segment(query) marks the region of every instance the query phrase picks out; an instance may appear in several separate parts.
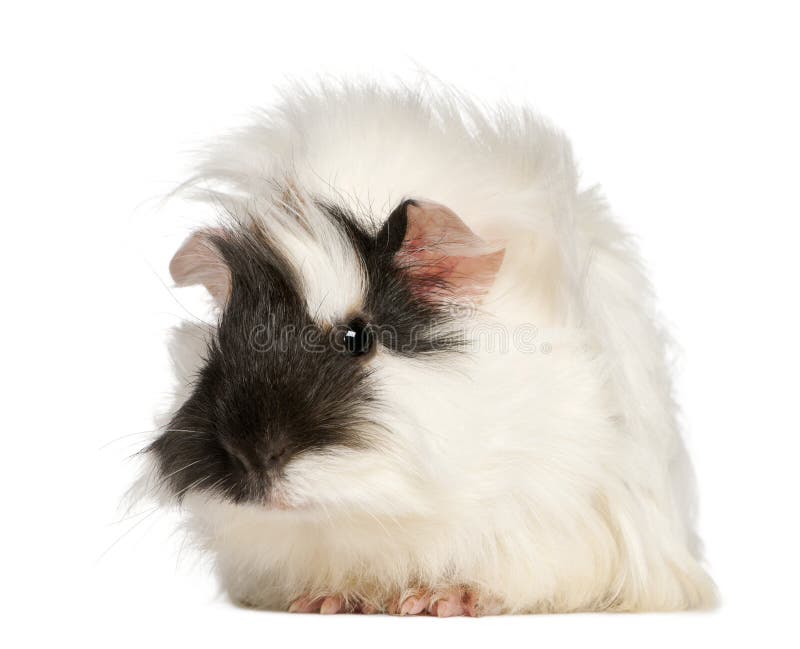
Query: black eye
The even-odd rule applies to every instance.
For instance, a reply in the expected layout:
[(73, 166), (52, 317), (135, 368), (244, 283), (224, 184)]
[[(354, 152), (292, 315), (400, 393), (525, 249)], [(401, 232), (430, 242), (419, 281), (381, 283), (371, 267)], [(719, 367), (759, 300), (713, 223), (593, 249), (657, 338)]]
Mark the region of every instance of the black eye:
[(344, 347), (348, 354), (355, 356), (359, 356), (367, 354), (372, 348), (374, 340), (372, 329), (369, 324), (365, 322), (360, 318), (356, 318), (346, 325), (344, 336)]

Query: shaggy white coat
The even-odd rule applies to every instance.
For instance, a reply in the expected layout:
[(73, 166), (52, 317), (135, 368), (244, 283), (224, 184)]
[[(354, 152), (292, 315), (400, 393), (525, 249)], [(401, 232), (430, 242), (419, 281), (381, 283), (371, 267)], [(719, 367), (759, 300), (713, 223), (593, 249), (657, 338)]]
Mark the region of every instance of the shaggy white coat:
[[(234, 599), (256, 606), (284, 609), (299, 596), (337, 594), (384, 608), (411, 587), (467, 586), (476, 592), (486, 613), (555, 612), (594, 610), (669, 610), (708, 606), (714, 602), (715, 588), (701, 565), (693, 529), (692, 474), (676, 424), (662, 332), (655, 320), (650, 290), (631, 240), (612, 219), (597, 188), (580, 189), (570, 146), (563, 134), (529, 112), (502, 106), (490, 112), (449, 90), (387, 90), (364, 84), (291, 88), (280, 107), (259, 116), (252, 125), (220, 141), (210, 151), (191, 187), (228, 212), (269, 215), (278, 183), (289, 179), (300, 191), (336, 202), (379, 222), (404, 198), (421, 198), (447, 205), (484, 239), (503, 242), (507, 253), (494, 285), (478, 312), (466, 321), (476, 345), (464, 358), (422, 362), (377, 352), (374, 379), (384, 403), (378, 416), (387, 426), (378, 449), (303, 456), (290, 462), (278, 491), (288, 508), (280, 511), (228, 504), (201, 494), (188, 493), (184, 505), (190, 535), (214, 559), (221, 582)], [(302, 276), (308, 304), (320, 321), (335, 322), (359, 302), (365, 282), (354, 253), (320, 220), (317, 237), (302, 241), (287, 236), (285, 247)], [(189, 376), (199, 361), (196, 332), (174, 339), (179, 376)]]

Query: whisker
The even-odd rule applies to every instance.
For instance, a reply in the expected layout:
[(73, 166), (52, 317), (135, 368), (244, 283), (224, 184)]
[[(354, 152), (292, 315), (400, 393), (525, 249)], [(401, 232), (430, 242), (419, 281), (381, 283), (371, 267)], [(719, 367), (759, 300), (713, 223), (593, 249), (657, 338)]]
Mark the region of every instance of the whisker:
[(140, 431), (123, 435), (109, 441), (104, 444), (96, 449), (99, 451), (103, 450), (109, 446), (124, 439), (135, 436), (139, 436), (153, 433), (157, 432), (157, 429), (150, 430)]
[(183, 467), (172, 472), (162, 478), (159, 484), (161, 486), (170, 478), (187, 469), (203, 461), (203, 458), (200, 458), (184, 466)]
[(160, 507), (160, 504), (150, 508), (142, 511), (131, 514), (126, 514), (121, 518), (112, 522), (108, 523), (108, 526), (114, 526), (133, 519), (143, 515), (146, 513), (148, 514), (152, 512)]
[(145, 516), (136, 521), (129, 529), (118, 538), (104, 551), (101, 554), (96, 561), (98, 562), (104, 558), (114, 547), (140, 525), (158, 512), (160, 508), (156, 507)]
[(211, 476), (206, 475), (197, 480), (175, 494), (176, 499), (180, 501), (185, 494), (190, 490), (197, 487), (209, 478)]

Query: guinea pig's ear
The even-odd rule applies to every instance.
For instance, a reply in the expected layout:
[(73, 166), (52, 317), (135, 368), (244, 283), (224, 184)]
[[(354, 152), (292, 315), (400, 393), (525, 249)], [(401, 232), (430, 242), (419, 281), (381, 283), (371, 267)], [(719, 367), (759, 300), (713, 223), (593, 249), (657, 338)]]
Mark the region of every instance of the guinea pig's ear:
[(172, 258), (169, 267), (170, 273), (176, 285), (180, 287), (201, 284), (208, 290), (218, 305), (222, 306), (226, 303), (230, 290), (231, 280), (230, 271), (214, 244), (214, 239), (224, 236), (224, 231), (220, 228), (211, 228), (196, 231), (187, 238)]
[(384, 251), (394, 255), (397, 264), (410, 276), (415, 292), (423, 298), (427, 295), (439, 296), (448, 293), (459, 297), (480, 298), (491, 288), (504, 256), (505, 251), (502, 245), (492, 244), (480, 238), (450, 209), (440, 204), (406, 199), (391, 213), (378, 236), (378, 241)]

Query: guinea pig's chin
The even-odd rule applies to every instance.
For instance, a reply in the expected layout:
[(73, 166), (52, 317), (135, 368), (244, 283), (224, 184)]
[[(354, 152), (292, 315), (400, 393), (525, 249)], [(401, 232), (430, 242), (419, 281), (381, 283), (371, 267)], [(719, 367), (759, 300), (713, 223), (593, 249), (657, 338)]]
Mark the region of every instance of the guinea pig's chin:
[(253, 513), (260, 512), (264, 514), (273, 513), (305, 513), (315, 509), (313, 503), (290, 495), (281, 485), (275, 484), (264, 498), (256, 500), (250, 499), (243, 500), (238, 502), (218, 494), (199, 491), (195, 492), (187, 492), (181, 503), (189, 510), (200, 511), (223, 511), (246, 510)]
[(277, 481), (272, 485), (266, 498), (263, 504), (264, 510), (283, 511), (304, 511), (311, 508), (311, 503), (305, 501), (292, 496), (281, 481)]

